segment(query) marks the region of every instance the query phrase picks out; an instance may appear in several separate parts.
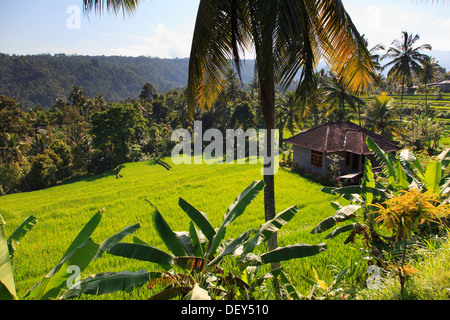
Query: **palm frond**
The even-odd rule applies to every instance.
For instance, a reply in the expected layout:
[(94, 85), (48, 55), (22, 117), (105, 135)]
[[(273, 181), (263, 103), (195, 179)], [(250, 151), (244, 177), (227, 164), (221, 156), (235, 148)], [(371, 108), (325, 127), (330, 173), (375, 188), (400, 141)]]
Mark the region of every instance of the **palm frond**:
[(347, 12), (345, 10), (341, 1), (330, 1), (323, 0), (317, 1), (318, 15), (315, 20), (320, 30), (319, 35), (324, 52), (324, 57), (331, 67), (332, 72), (339, 76), (344, 86), (355, 95), (365, 90), (373, 83), (376, 76), (375, 70), (370, 53), (365, 45), (364, 40), (360, 35)]
[(105, 11), (112, 12), (118, 14), (121, 10), (124, 16), (132, 14), (134, 12), (138, 5), (142, 0), (83, 0), (83, 9), (85, 13), (90, 13), (88, 12), (94, 11), (100, 14)]

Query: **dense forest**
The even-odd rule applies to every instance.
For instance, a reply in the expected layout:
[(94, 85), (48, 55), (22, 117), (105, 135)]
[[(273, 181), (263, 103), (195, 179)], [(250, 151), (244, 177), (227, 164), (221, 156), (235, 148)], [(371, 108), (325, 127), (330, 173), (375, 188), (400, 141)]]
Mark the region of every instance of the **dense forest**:
[[(87, 97), (93, 98), (97, 95), (102, 95), (106, 101), (115, 101), (124, 100), (130, 97), (134, 98), (139, 95), (143, 85), (148, 82), (152, 84), (158, 92), (164, 93), (172, 89), (182, 89), (187, 83), (188, 59), (165, 59), (146, 57), (98, 56), (85, 56), (60, 54), (54, 55), (47, 54), (37, 55), (14, 55), (0, 54), (0, 94), (12, 98), (24, 106), (40, 105), (48, 109), (57, 99), (65, 98), (73, 85), (82, 86)], [(253, 76), (253, 60), (243, 65), (243, 82), (248, 83)]]

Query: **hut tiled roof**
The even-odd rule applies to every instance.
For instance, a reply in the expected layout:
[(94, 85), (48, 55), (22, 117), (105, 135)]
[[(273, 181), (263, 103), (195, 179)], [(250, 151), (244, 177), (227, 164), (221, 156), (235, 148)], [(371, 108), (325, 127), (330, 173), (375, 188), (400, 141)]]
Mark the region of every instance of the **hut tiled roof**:
[(332, 153), (344, 151), (362, 155), (367, 155), (372, 154), (366, 143), (366, 137), (369, 136), (380, 148), (386, 152), (392, 152), (400, 150), (396, 142), (393, 141), (350, 122), (330, 122), (317, 127), (300, 133), (283, 141), (305, 148), (321, 152)]

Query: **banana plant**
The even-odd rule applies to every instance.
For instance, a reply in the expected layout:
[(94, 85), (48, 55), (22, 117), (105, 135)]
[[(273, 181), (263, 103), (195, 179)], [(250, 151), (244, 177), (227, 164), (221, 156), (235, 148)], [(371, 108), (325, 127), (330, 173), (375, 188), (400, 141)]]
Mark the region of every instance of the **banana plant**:
[(29, 231), (30, 231), (37, 222), (36, 217), (32, 215), (26, 218), (12, 233), (8, 239), (6, 239), (3, 227), (5, 223), (1, 215), (0, 216), (0, 300), (16, 300), (18, 299), (15, 286), (14, 277), (14, 256), (16, 249), (14, 243), (20, 243), (20, 239)]
[[(255, 289), (261, 285), (267, 277), (284, 276), (282, 270), (273, 271), (275, 275), (268, 274), (258, 277), (257, 272), (262, 265), (315, 255), (327, 249), (325, 244), (313, 245), (299, 244), (283, 247), (264, 253), (254, 253), (255, 248), (262, 245), (276, 232), (293, 218), (298, 211), (296, 206), (291, 207), (279, 213), (271, 220), (263, 224), (256, 230), (248, 230), (234, 238), (225, 240), (227, 228), (241, 216), (246, 208), (264, 187), (264, 181), (255, 181), (236, 197), (235, 201), (228, 207), (221, 224), (217, 229), (213, 228), (206, 214), (200, 211), (183, 199), (179, 198), (179, 206), (190, 217), (189, 231), (183, 232), (174, 232), (155, 206), (152, 216), (153, 226), (170, 253), (150, 245), (140, 238), (133, 237), (133, 243), (117, 243), (107, 252), (113, 255), (150, 262), (159, 265), (164, 271), (149, 272), (150, 283), (148, 288), (154, 288), (157, 283), (166, 285), (161, 291), (153, 295), (150, 299), (170, 299), (180, 297), (184, 299), (229, 299), (239, 297), (245, 299), (253, 297)], [(227, 264), (233, 269), (226, 271), (222, 262), (229, 257)]]

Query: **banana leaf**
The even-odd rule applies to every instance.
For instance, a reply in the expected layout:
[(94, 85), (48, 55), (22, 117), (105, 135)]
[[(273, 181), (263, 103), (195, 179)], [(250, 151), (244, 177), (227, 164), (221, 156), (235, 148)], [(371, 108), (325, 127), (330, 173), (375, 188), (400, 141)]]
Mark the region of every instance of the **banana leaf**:
[(179, 205), (186, 213), (191, 219), (200, 229), (209, 241), (212, 242), (213, 238), (215, 234), (216, 233), (214, 229), (211, 225), (205, 213), (199, 211), (194, 207), (181, 198), (179, 198)]
[[(33, 228), (37, 222), (37, 218), (35, 216), (31, 215), (25, 219), (13, 232), (9, 237), (7, 241), (8, 245), (9, 255), (13, 258), (15, 250), (14, 243), (14, 242), (19, 243), (20, 243), (21, 238), (25, 236), (25, 234)], [(13, 261), (11, 261), (13, 267), (14, 264)]]
[(333, 238), (342, 233), (347, 232), (353, 230), (357, 227), (357, 223), (353, 223), (355, 224), (351, 224), (347, 225), (337, 228), (334, 230), (329, 234), (325, 237), (325, 239), (329, 239)]
[(384, 152), (369, 136), (367, 136), (366, 141), (368, 148), (374, 153), (375, 157), (380, 163), (381, 164), (383, 169), (383, 173), (388, 177), (392, 178), (397, 181), (396, 172), (393, 163), (389, 157), (389, 155)]
[(105, 252), (112, 248), (115, 245), (128, 235), (132, 234), (133, 233), (140, 228), (140, 224), (136, 224), (129, 226), (104, 241), (100, 244), (99, 249), (96, 255), (93, 259), (94, 260), (100, 258), (103, 254)]
[(311, 232), (311, 234), (320, 233), (325, 231), (331, 228), (337, 224), (337, 223), (345, 221), (351, 219), (355, 217), (355, 212), (361, 208), (361, 206), (357, 205), (349, 205), (344, 207), (340, 207), (338, 211), (333, 215), (325, 219), (316, 226)]
[(203, 244), (206, 242), (204, 234), (199, 231), (195, 228), (194, 224), (191, 220), (189, 230), (189, 235), (192, 240), (192, 244), (194, 247), (194, 255), (198, 257), (203, 257), (204, 255), (204, 251)]
[(263, 224), (257, 231), (255, 235), (248, 241), (244, 244), (242, 256), (241, 260), (244, 260), (246, 255), (254, 250), (255, 247), (260, 245), (269, 240), (275, 232), (276, 232), (280, 229), (293, 218), (298, 211), (298, 207), (294, 206), (283, 211), (278, 214), (272, 219)]
[(275, 249), (269, 252), (265, 253), (261, 255), (261, 259), (264, 264), (279, 262), (293, 259), (302, 258), (315, 255), (321, 252), (326, 250), (326, 244), (313, 245), (305, 244), (294, 244), (296, 245), (291, 245)]
[(248, 239), (249, 235), (249, 231), (246, 231), (240, 235), (225, 247), (213, 260), (209, 262), (208, 266), (213, 266), (211, 265), (217, 264), (227, 255), (232, 253)]
[(149, 246), (144, 244), (136, 243), (118, 243), (109, 250), (108, 253), (113, 255), (118, 256), (150, 262), (155, 263), (161, 265), (170, 265), (174, 264), (175, 257), (171, 254), (165, 252), (155, 247)]
[(102, 214), (103, 210), (99, 210), (89, 221), (83, 228), (76, 237), (63, 255), (60, 261), (64, 260), (64, 258), (83, 243), (85, 243), (91, 236), (99, 224), (102, 218)]
[(442, 177), (442, 165), (440, 162), (434, 161), (430, 161), (427, 165), (425, 175), (425, 187), (430, 191), (435, 192), (433, 193), (439, 194), (441, 190), (440, 188), (440, 184)]
[(167, 223), (160, 213), (156, 207), (154, 213), (153, 211), (152, 219), (154, 227), (160, 237), (163, 241), (167, 248), (176, 256), (186, 256), (188, 255), (182, 244), (177, 236), (172, 230)]
[(5, 237), (3, 227), (3, 222), (0, 215), (0, 300), (17, 300), (17, 297), (15, 285), (13, 272), (6, 238)]
[(136, 272), (125, 271), (118, 273), (110, 272), (95, 274), (88, 277), (76, 283), (68, 290), (58, 297), (59, 300), (69, 299), (77, 297), (83, 294), (96, 295), (100, 295), (112, 293), (119, 291), (124, 291), (129, 292), (135, 288), (143, 285), (149, 281), (149, 276), (148, 272), (144, 270), (141, 270)]
[(226, 228), (234, 221), (243, 213), (245, 209), (253, 200), (264, 187), (264, 182), (261, 180), (255, 181), (246, 188), (243, 192), (238, 195), (233, 203), (229, 206), (225, 215), (224, 216), (223, 221), (218, 231), (214, 237), (211, 245), (207, 255), (213, 254), (217, 249), (221, 243), (225, 236)]

